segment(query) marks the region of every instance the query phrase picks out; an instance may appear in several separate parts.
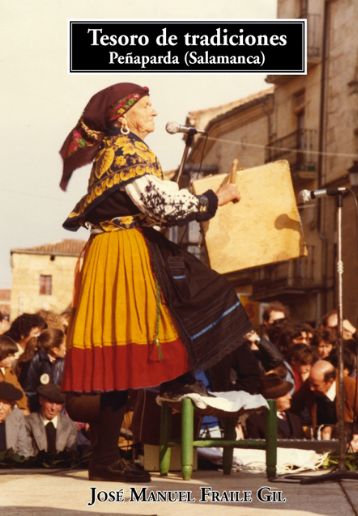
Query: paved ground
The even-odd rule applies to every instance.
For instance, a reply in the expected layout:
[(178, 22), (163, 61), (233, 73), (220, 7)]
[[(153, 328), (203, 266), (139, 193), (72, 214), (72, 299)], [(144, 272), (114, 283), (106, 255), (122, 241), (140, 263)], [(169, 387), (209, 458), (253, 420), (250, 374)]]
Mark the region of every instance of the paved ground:
[[(179, 474), (173, 473), (166, 478), (161, 478), (156, 472), (152, 476), (152, 481), (148, 486), (146, 493), (147, 498), (158, 498), (160, 493), (170, 492), (171, 497), (179, 497), (178, 491), (182, 491), (182, 502), (136, 501), (136, 494), (139, 498), (143, 486), (88, 481), (87, 472), (83, 470), (67, 471), (30, 470), (0, 470), (0, 516), (82, 516), (111, 514), (145, 516), (212, 516), (217, 515), (234, 516), (317, 516), (358, 516), (358, 481), (354, 480), (307, 485), (297, 483), (269, 482), (263, 474), (237, 473), (225, 477), (220, 471), (195, 471), (191, 481), (183, 481)], [(282, 491), (281, 495), (272, 493), (270, 497), (283, 498), (285, 502), (260, 502), (258, 490), (262, 487), (267, 487), (274, 491)], [(96, 501), (92, 506), (92, 494), (111, 490), (115, 500), (123, 497), (125, 501), (103, 502)], [(251, 497), (252, 501), (240, 501), (225, 502), (225, 492), (235, 491), (238, 500), (244, 496), (243, 492), (247, 491), (246, 498)], [(263, 499), (269, 494), (269, 490), (265, 488), (262, 492)], [(192, 501), (187, 501), (189, 490)], [(102, 492), (99, 497), (105, 497), (106, 493)]]

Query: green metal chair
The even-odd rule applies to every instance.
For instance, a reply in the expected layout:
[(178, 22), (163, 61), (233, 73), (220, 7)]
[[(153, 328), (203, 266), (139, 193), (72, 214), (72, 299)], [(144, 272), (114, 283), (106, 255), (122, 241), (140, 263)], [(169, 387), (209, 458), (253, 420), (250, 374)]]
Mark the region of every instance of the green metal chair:
[[(226, 416), (224, 438), (202, 438), (194, 439), (194, 418), (195, 406), (190, 398), (184, 398), (179, 402), (162, 402), (161, 415), (160, 445), (159, 456), (160, 474), (163, 476), (168, 474), (170, 466), (171, 447), (181, 446), (181, 468), (183, 480), (190, 480), (193, 468), (193, 447), (223, 447), (223, 468), (224, 474), (229, 475), (232, 469), (233, 455), (233, 448), (258, 449), (266, 450), (266, 469), (267, 479), (276, 478), (277, 450), (277, 407), (276, 400), (268, 400), (269, 410), (266, 410), (266, 440), (236, 440), (236, 434), (235, 429), (239, 413), (234, 415)], [(181, 439), (171, 439), (171, 422), (173, 407), (178, 408), (178, 403), (181, 414)], [(219, 417), (223, 417), (222, 413)]]

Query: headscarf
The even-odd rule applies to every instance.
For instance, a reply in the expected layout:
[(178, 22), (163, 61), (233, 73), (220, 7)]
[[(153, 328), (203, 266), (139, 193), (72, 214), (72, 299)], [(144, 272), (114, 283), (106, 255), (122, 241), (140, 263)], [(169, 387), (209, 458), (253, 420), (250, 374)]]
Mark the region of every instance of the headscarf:
[(61, 189), (65, 190), (74, 170), (92, 162), (100, 147), (101, 143), (109, 128), (111, 122), (119, 118), (131, 108), (138, 100), (144, 96), (149, 95), (149, 89), (133, 83), (118, 83), (102, 90), (92, 97), (85, 108), (75, 128), (70, 132), (61, 148), (60, 153), (64, 163), (62, 178), (60, 184)]

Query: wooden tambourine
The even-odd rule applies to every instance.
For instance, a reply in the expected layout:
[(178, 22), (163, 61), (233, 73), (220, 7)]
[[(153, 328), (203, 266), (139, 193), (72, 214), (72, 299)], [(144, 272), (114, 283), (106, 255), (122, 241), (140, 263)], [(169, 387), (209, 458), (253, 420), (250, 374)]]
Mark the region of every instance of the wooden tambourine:
[(241, 195), (241, 201), (235, 203), (231, 202), (218, 208), (215, 218), (201, 224), (211, 268), (221, 273), (228, 273), (266, 264), (279, 262), (308, 255), (303, 235), (302, 227), (294, 193), (288, 161), (277, 161), (253, 168), (237, 170), (237, 163), (235, 159), (231, 174), (222, 174), (196, 180), (192, 182), (193, 191), (197, 196), (210, 189), (216, 192), (221, 185), (228, 182), (236, 182)]

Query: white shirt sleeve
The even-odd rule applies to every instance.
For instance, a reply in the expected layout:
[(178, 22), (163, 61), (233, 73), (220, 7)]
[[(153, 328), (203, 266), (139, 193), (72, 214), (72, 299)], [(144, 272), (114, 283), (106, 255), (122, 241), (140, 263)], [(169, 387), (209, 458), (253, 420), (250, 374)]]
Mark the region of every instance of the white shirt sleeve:
[[(206, 220), (214, 215), (208, 213), (209, 200), (206, 195), (195, 196), (185, 189), (179, 189), (178, 184), (170, 181), (165, 181), (151, 175), (146, 175), (136, 179), (124, 187), (125, 191), (140, 210), (157, 223), (168, 226), (185, 224), (191, 220)], [(217, 210), (215, 205), (214, 213)]]

